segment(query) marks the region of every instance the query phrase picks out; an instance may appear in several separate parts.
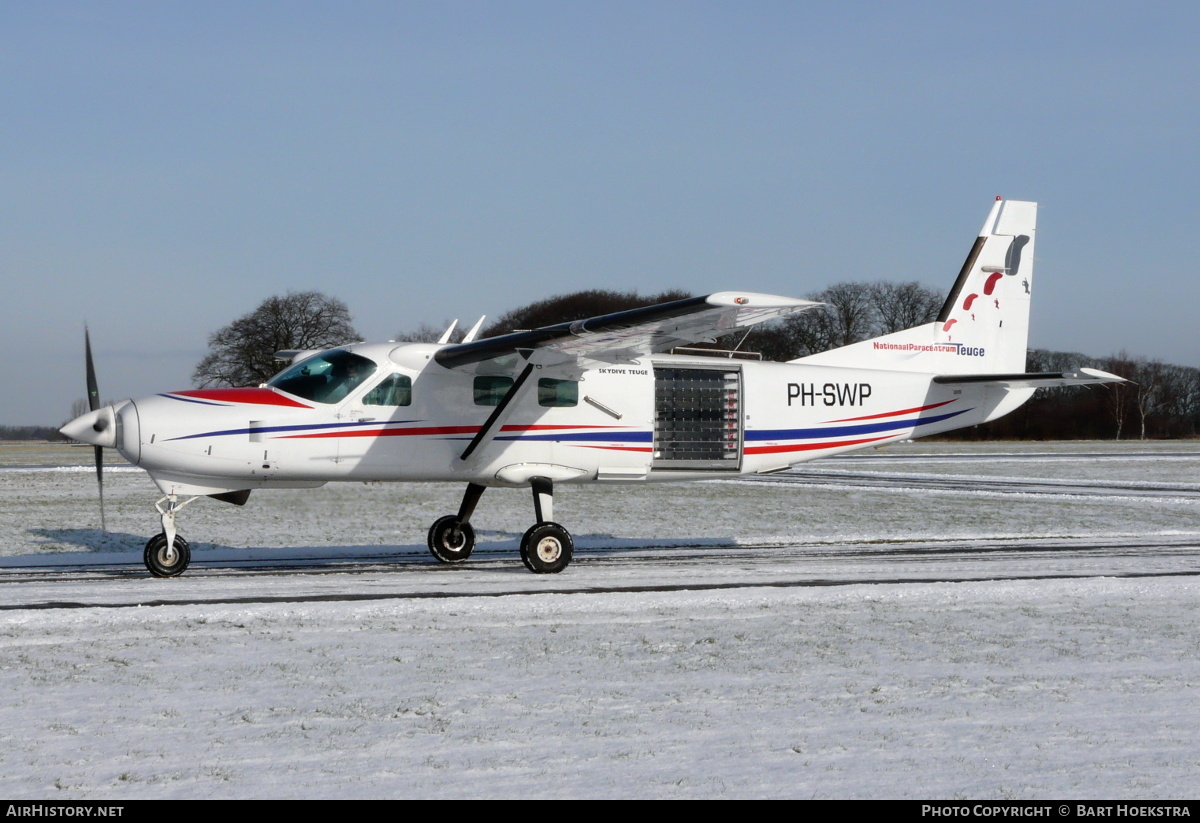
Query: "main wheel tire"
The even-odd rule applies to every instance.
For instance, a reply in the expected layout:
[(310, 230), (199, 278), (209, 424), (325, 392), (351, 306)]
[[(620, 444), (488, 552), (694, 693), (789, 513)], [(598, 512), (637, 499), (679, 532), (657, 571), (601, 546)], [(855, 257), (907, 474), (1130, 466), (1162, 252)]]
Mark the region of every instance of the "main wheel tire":
[(428, 548), (435, 558), (444, 563), (460, 563), (466, 560), (472, 552), (475, 544), (475, 533), (469, 522), (461, 523), (455, 515), (447, 515), (434, 522), (429, 531), (427, 541)]
[(144, 562), (147, 568), (153, 576), (162, 578), (178, 576), (184, 572), (190, 563), (190, 547), (186, 540), (177, 535), (174, 539), (175, 558), (172, 562), (167, 556), (167, 541), (165, 533), (160, 533), (150, 538), (146, 545), (144, 555)]
[(559, 573), (568, 566), (573, 556), (573, 541), (569, 532), (558, 523), (546, 522), (534, 526), (527, 531), (521, 540), (521, 555), (524, 565), (532, 572), (540, 574)]

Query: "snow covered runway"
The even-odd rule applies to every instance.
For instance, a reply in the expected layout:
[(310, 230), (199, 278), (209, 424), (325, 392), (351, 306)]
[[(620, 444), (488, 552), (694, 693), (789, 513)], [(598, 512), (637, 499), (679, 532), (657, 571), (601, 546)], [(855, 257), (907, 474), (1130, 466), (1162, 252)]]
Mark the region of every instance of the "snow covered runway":
[(1200, 589), (1200, 446), (1174, 444), (909, 445), (767, 481), (565, 490), (557, 508), (581, 546), (576, 564), (559, 576), (529, 576), (514, 551), (529, 514), (525, 493), (489, 492), (480, 508), (481, 550), (465, 568), (439, 568), (422, 547), (424, 527), (455, 503), (453, 487), (346, 486), (254, 497), (245, 509), (198, 503), (183, 521), (196, 563), (181, 580), (152, 580), (139, 568), (153, 488), (137, 471), (111, 472), (109, 537), (93, 528), (92, 476), (85, 469), (52, 471), (36, 458), (8, 459), (31, 468), (0, 469), (0, 682), (0, 793), (37, 798), (479, 796), (1044, 798), (1049, 797), (1194, 797), (1200, 787), (1200, 634), (1195, 605)]

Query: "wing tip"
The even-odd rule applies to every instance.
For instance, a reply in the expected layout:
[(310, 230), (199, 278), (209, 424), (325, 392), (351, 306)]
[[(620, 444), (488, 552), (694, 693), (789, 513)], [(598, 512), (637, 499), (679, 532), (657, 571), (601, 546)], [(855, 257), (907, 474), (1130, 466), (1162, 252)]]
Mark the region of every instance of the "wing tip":
[(797, 310), (822, 305), (821, 303), (814, 301), (762, 293), (734, 291), (721, 291), (709, 295), (704, 299), (707, 304), (715, 306), (726, 306), (740, 308), (787, 308), (791, 307)]

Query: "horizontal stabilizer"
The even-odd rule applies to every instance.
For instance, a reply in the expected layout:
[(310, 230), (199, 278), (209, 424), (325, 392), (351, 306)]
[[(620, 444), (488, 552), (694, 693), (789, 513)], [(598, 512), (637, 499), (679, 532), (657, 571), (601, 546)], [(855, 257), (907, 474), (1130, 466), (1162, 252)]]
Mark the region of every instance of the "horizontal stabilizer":
[(933, 382), (944, 385), (991, 383), (1002, 385), (1008, 388), (1034, 388), (1085, 385), (1095, 385), (1113, 382), (1127, 382), (1125, 379), (1113, 374), (1090, 368), (1081, 368), (1074, 372), (1052, 372), (1001, 374), (969, 374), (941, 375), (933, 378)]

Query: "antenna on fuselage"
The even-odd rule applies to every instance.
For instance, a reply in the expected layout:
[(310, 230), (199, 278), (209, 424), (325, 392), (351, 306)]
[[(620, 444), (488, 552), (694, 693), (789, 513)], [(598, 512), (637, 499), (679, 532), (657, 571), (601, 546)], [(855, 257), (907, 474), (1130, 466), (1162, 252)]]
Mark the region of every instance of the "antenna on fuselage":
[(445, 332), (441, 336), (437, 342), (439, 344), (445, 344), (449, 342), (450, 338), (458, 323), (458, 319), (456, 317), (449, 325)]
[(486, 314), (480, 317), (480, 318), (468, 332), (461, 342), (464, 343), (468, 343), (473, 341), (479, 332), (486, 318)]

